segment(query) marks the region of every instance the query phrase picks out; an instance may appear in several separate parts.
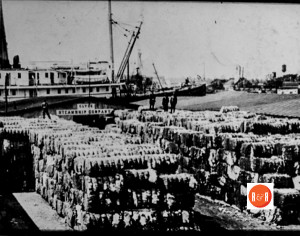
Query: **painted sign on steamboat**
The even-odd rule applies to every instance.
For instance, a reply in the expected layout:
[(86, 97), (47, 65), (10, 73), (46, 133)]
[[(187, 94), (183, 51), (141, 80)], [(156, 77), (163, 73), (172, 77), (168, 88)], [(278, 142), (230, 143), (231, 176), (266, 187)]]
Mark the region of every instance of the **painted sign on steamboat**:
[(58, 116), (71, 115), (76, 115), (76, 116), (80, 115), (84, 116), (85, 115), (108, 115), (112, 113), (113, 111), (113, 109), (98, 109), (96, 108), (96, 104), (77, 104), (77, 109), (73, 109), (57, 110), (56, 113)]

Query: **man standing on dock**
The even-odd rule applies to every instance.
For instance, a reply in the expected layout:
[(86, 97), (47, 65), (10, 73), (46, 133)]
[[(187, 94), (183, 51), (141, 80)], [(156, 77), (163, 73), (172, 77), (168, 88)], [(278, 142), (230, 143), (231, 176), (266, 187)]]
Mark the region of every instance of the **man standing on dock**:
[(167, 113), (168, 109), (169, 99), (167, 94), (165, 94), (164, 98), (162, 100), (162, 104), (164, 111), (166, 111)]
[(176, 90), (175, 90), (172, 97), (171, 98), (170, 102), (171, 108), (171, 113), (174, 113), (175, 111), (176, 106), (177, 102), (177, 95)]
[(150, 108), (150, 110), (154, 110), (155, 102), (156, 100), (153, 90), (152, 91), (149, 98)]
[(43, 119), (45, 119), (45, 114), (47, 114), (48, 118), (51, 119), (48, 109), (48, 104), (45, 99), (44, 102), (42, 104), (43, 115)]

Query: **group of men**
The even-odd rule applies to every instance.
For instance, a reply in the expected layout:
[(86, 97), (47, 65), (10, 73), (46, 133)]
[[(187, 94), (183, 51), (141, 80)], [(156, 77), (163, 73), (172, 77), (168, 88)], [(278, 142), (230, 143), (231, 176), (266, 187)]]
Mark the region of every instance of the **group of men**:
[[(170, 99), (169, 100), (168, 94), (165, 94), (165, 95), (162, 100), (162, 106), (164, 111), (168, 112), (169, 107), (169, 103), (170, 101), (170, 106), (171, 110), (170, 111), (171, 113), (175, 112), (175, 110), (177, 102), (177, 94), (175, 90), (174, 92)], [(156, 100), (153, 90), (150, 95), (149, 104), (150, 102), (150, 110), (154, 110), (154, 108)]]

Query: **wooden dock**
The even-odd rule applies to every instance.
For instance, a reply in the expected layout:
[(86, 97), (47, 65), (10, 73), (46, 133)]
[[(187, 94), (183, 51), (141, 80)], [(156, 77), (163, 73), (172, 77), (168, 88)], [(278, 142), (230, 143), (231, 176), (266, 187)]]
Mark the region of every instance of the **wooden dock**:
[(40, 231), (72, 231), (72, 229), (67, 226), (62, 218), (57, 214), (55, 210), (51, 208), (49, 204), (38, 194), (35, 192), (28, 192), (26, 193), (13, 193), (14, 196), (23, 208)]

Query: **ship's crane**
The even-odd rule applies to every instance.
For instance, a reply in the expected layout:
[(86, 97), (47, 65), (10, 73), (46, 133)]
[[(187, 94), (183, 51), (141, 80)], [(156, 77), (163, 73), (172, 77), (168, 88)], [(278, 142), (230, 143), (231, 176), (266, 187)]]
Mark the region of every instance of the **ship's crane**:
[(156, 69), (154, 63), (152, 63), (154, 70), (160, 85), (162, 90), (164, 90), (164, 89), (161, 83)]
[(126, 67), (129, 62), (129, 59), (135, 44), (135, 43), (139, 36), (141, 28), (143, 22), (141, 22), (136, 33), (134, 32), (133, 32), (130, 40), (128, 44), (128, 46), (126, 50), (123, 58), (118, 71), (116, 78), (116, 82), (120, 82), (121, 78), (122, 78)]

